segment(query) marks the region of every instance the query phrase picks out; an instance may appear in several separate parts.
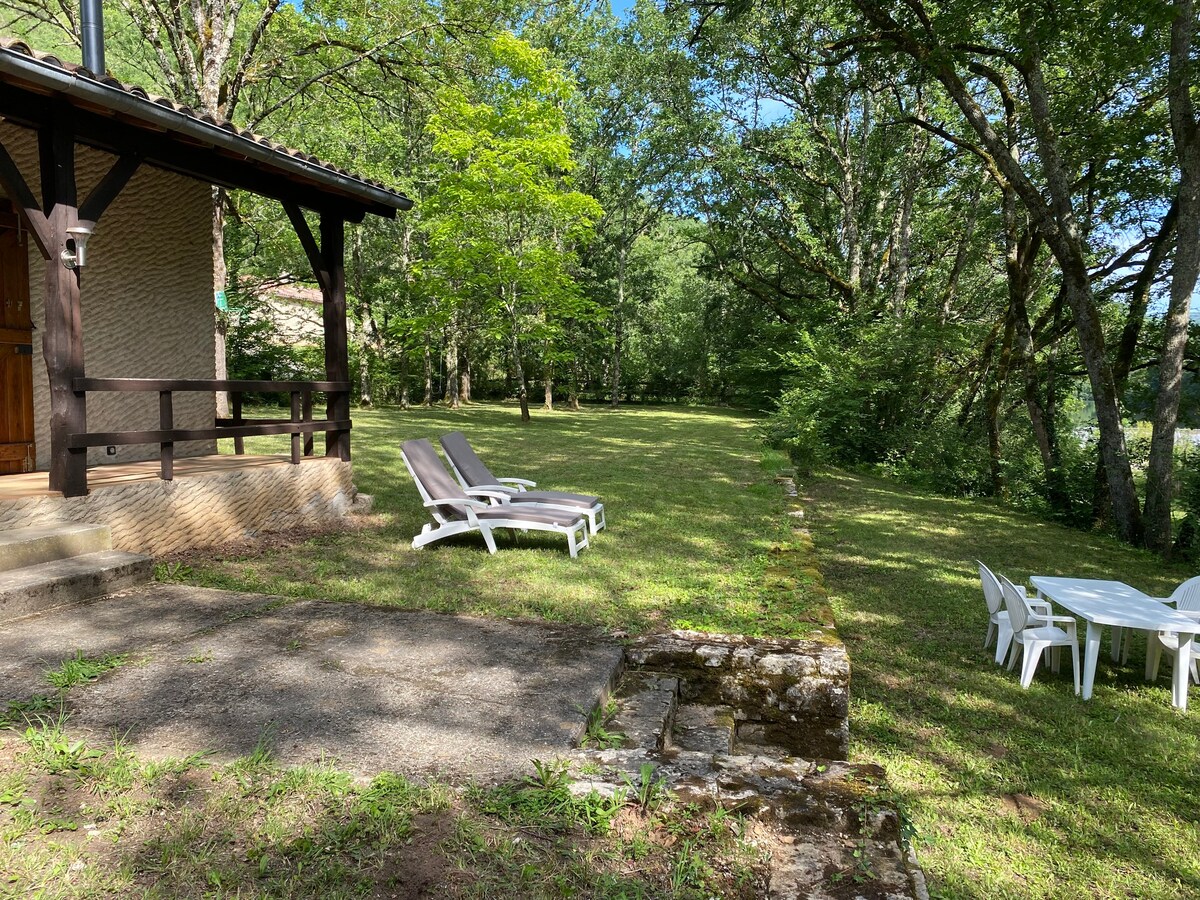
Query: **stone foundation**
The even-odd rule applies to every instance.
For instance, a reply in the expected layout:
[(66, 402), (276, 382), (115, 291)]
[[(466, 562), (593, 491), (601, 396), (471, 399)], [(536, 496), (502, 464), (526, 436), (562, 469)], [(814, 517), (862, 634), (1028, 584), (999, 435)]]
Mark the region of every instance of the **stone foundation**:
[(306, 458), (300, 465), (281, 464), (228, 469), (166, 481), (151, 479), (94, 488), (86, 498), (33, 497), (0, 503), (0, 530), (61, 522), (101, 524), (111, 527), (114, 549), (158, 556), (185, 549), (226, 543), (262, 533), (327, 522), (347, 515), (355, 501), (351, 464), (331, 457)]

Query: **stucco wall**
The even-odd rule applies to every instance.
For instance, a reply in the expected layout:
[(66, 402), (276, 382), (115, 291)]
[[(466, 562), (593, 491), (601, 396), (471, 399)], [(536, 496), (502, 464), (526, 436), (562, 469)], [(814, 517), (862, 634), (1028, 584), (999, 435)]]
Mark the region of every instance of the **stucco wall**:
[[(212, 286), (210, 187), (200, 181), (142, 166), (103, 215), (87, 247), (88, 263), (80, 280), (86, 375), (93, 377), (213, 378), (215, 369)], [(39, 339), (44, 325), (44, 260), (30, 241), (31, 308), (35, 325), (34, 396), (38, 469), (49, 468), (49, 387)], [(88, 396), (89, 431), (158, 429), (158, 395), (98, 394)], [(40, 196), (36, 134), (0, 121), (0, 139), (16, 161), (35, 195)], [(174, 396), (175, 425), (181, 428), (212, 427), (214, 400), (210, 393), (181, 393)], [(77, 146), (77, 188), (81, 202), (112, 164), (114, 156)], [(157, 458), (157, 445), (119, 446), (116, 456), (106, 456), (104, 447), (89, 452), (89, 465)], [(215, 442), (177, 443), (177, 457), (215, 452)]]

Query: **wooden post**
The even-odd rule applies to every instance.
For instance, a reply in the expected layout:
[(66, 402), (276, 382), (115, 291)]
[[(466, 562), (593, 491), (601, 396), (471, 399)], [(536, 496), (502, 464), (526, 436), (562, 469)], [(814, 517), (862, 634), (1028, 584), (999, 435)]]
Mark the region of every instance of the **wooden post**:
[[(232, 391), (231, 396), (233, 423), (235, 427), (243, 425), (242, 410), (242, 391)], [(235, 455), (244, 455), (245, 451), (244, 438), (238, 435), (234, 440)]]
[[(290, 422), (298, 424), (301, 420), (301, 400), (299, 391), (291, 391), (290, 396)], [(299, 430), (291, 432), (291, 463), (295, 465), (299, 464), (301, 460), (301, 434)]]
[[(346, 293), (344, 262), (344, 219), (335, 213), (323, 212), (320, 218), (320, 249), (323, 273), (322, 284), (326, 380), (349, 382)], [(331, 431), (326, 433), (326, 456), (336, 456), (345, 461), (350, 461), (350, 433), (346, 431)], [(327, 419), (347, 421), (350, 417), (350, 396), (348, 390), (328, 393)]]
[(87, 449), (68, 447), (69, 435), (87, 432), (86, 393), (73, 391), (73, 379), (85, 376), (81, 314), (79, 269), (66, 269), (60, 255), (68, 246), (68, 229), (78, 223), (73, 132), (68, 118), (69, 112), (64, 109), (56, 112), (52, 124), (39, 131), (39, 140), (43, 202), (48, 228), (47, 262), (45, 272), (45, 328), (43, 334), (43, 354), (46, 362), (51, 396), (51, 459), (49, 487), (69, 497), (87, 495)]
[[(302, 421), (307, 422), (312, 422), (312, 392), (309, 390), (304, 390), (302, 397)], [(314, 440), (312, 431), (309, 431), (304, 433), (304, 445), (303, 452), (304, 456), (313, 456), (314, 452)]]
[[(170, 431), (174, 429), (173, 418), (173, 403), (171, 390), (159, 391), (160, 403), (160, 429), (164, 431)], [(173, 441), (165, 441), (160, 443), (160, 463), (161, 467), (160, 476), (162, 480), (173, 481), (173, 451), (174, 445)]]

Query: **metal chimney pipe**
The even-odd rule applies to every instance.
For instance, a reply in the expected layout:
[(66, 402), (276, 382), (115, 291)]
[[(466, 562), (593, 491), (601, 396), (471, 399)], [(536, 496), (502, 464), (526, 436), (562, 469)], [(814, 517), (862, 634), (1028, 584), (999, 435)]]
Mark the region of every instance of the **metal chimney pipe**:
[(106, 72), (104, 50), (104, 38), (102, 0), (81, 0), (81, 32), (83, 55), (83, 66), (94, 74), (103, 76)]

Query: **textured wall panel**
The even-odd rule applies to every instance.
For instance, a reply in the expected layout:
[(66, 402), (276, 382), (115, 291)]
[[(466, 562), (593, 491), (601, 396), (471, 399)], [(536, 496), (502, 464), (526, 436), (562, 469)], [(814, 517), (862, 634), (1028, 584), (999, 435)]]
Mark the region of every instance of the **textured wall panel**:
[[(101, 218), (88, 245), (88, 263), (80, 279), (86, 374), (93, 377), (214, 378), (215, 362), (211, 242), (211, 188), (200, 181), (142, 166)], [(129, 395), (94, 393), (88, 396), (88, 426), (91, 431), (156, 429), (159, 423), (157, 394)], [(36, 133), (0, 121), (0, 137), (36, 195), (40, 195)], [(49, 469), (49, 387), (39, 342), (35, 334), (34, 391), (38, 469)], [(210, 393), (181, 393), (174, 396), (175, 424), (181, 428), (212, 427), (215, 401)], [(115, 156), (77, 146), (77, 188), (81, 202), (114, 162)], [(31, 240), (31, 307), (38, 334), (44, 330), (44, 261)], [(106, 457), (104, 447), (89, 451), (89, 465), (157, 458), (158, 447), (122, 446), (115, 457)], [(178, 457), (215, 453), (215, 442), (176, 443)]]
[(51, 497), (0, 502), (0, 531), (63, 521), (110, 525), (115, 549), (159, 555), (188, 548), (222, 544), (258, 534), (332, 521), (348, 513), (354, 500), (351, 462), (322, 458), (296, 465), (284, 464), (227, 471), (167, 482), (156, 479), (97, 488), (85, 497), (63, 499)]

